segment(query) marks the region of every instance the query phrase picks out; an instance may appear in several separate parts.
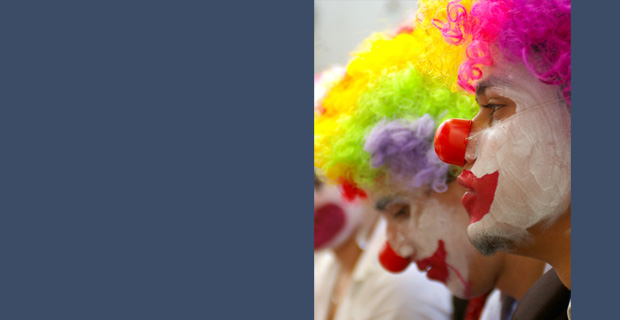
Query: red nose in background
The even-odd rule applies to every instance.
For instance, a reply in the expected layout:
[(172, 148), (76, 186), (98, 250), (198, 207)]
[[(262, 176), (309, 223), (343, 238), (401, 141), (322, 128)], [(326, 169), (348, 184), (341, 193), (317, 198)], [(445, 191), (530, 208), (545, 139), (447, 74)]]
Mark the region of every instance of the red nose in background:
[(381, 250), (379, 254), (379, 260), (383, 268), (389, 271), (394, 273), (398, 273), (403, 271), (410, 265), (411, 261), (398, 255), (391, 247), (387, 241), (386, 241)]
[(441, 124), (436, 131), (434, 144), (436, 153), (439, 159), (446, 163), (458, 166), (464, 166), (465, 162), (465, 157), (467, 142), (472, 122), (471, 120), (457, 119), (449, 119)]

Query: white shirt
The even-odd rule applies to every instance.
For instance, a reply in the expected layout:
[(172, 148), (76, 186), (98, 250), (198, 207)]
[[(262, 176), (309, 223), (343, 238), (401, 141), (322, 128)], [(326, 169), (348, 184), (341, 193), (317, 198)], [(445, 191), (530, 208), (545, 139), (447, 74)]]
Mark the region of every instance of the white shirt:
[(494, 289), (489, 296), (486, 301), (481, 315), (480, 320), (499, 320), (501, 315), (501, 311), (500, 290)]
[[(345, 294), (334, 317), (335, 320), (392, 320), (399, 319), (434, 320), (451, 319), (452, 309), (452, 298), (450, 293), (444, 285), (430, 280), (413, 266), (409, 267), (405, 272), (398, 274), (392, 274), (382, 268), (378, 260), (378, 255), (381, 247), (385, 241), (385, 222), (381, 217), (373, 234), (367, 244), (367, 248), (361, 255), (353, 271), (350, 285)], [(314, 277), (314, 320), (325, 320), (330, 304), (331, 294), (339, 272), (339, 266), (331, 250), (327, 250), (315, 254)]]
[[(486, 301), (481, 315), (480, 320), (501, 320), (502, 305), (500, 297), (501, 297), (501, 293), (498, 289), (494, 289), (489, 296)], [(511, 308), (516, 308), (516, 304)]]

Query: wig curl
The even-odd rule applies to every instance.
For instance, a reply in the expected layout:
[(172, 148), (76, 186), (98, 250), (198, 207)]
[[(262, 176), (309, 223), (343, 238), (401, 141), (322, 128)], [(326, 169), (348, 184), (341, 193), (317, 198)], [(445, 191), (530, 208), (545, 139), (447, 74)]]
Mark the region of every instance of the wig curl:
[(433, 20), (434, 25), (440, 29), (446, 43), (465, 47), (465, 58), (459, 67), (457, 84), (468, 92), (473, 93), (475, 82), (483, 76), (482, 66), (490, 66), (494, 64), (493, 56), (500, 53), (510, 61), (524, 63), (528, 70), (543, 83), (559, 86), (563, 91), (566, 100), (570, 105), (571, 85), (571, 8), (570, 0), (482, 0), (478, 1), (468, 10), (462, 1), (457, 0), (449, 2), (445, 8), (446, 14), (436, 16)]
[(436, 126), (436, 122), (426, 113), (420, 118), (414, 121), (406, 121), (398, 119), (390, 122), (382, 120), (373, 127), (364, 146), (364, 150), (371, 155), (371, 167), (378, 168), (384, 166), (390, 173), (394, 181), (412, 188), (419, 188), (423, 186), (430, 186), (435, 192), (443, 192), (447, 189), (446, 180), (449, 165), (439, 160), (432, 146), (432, 142)]
[[(450, 2), (447, 0), (419, 0), (417, 9), (414, 34), (420, 43), (420, 49), (419, 58), (415, 61), (414, 66), (422, 73), (429, 76), (438, 84), (450, 87), (454, 91), (458, 90), (457, 80), (458, 70), (461, 63), (466, 58), (466, 51), (464, 47), (459, 46), (455, 46), (450, 42), (444, 40), (445, 34), (440, 31), (437, 27), (437, 23), (442, 20), (449, 21), (460, 18), (449, 16), (446, 7)], [(460, 4), (463, 10), (469, 10), (472, 4), (472, 0), (463, 0)], [(458, 34), (452, 36), (459, 38)]]
[(314, 126), (315, 130), (314, 142), (315, 146), (315, 167), (323, 167), (324, 161), (323, 150), (331, 149), (331, 138), (337, 135), (338, 124), (341, 118), (351, 114), (356, 103), (362, 93), (381, 76), (408, 66), (410, 58), (414, 57), (415, 47), (409, 44), (415, 43), (410, 34), (402, 33), (395, 37), (379, 34), (373, 35), (363, 43), (362, 48), (357, 52), (353, 54), (354, 58), (348, 65), (345, 74), (341, 80), (333, 86), (322, 100), (321, 107), (315, 114)]
[(570, 103), (571, 93), (571, 2), (558, 0), (536, 1), (512, 0), (512, 7), (499, 39), (500, 48), (509, 59), (523, 62), (531, 73), (544, 83), (561, 86), (566, 101)]
[(352, 54), (353, 58), (346, 68), (346, 73), (340, 81), (333, 85), (321, 102), (320, 106), (315, 113), (314, 130), (314, 137), (315, 167), (322, 167), (326, 165), (326, 150), (331, 150), (333, 142), (340, 134), (338, 129), (343, 119), (351, 115), (363, 92), (376, 85), (380, 78), (407, 68), (414, 67), (433, 81), (429, 81), (425, 85), (438, 87), (446, 84), (455, 82), (459, 63), (462, 49), (443, 42), (441, 32), (430, 23), (430, 17), (439, 12), (441, 7), (436, 1), (421, 0), (430, 4), (419, 11), (416, 20), (416, 24), (412, 31), (401, 29), (395, 36), (387, 34), (375, 34), (366, 39), (358, 51)]
[(323, 161), (319, 167), (329, 180), (341, 182), (346, 181), (363, 189), (376, 188), (385, 183), (404, 183), (412, 187), (429, 187), (438, 192), (444, 191), (449, 168), (440, 161), (435, 154), (432, 146), (433, 136), (438, 124), (445, 119), (457, 117), (471, 117), (475, 113), (474, 100), (472, 96), (437, 86), (430, 82), (429, 78), (416, 70), (412, 65), (404, 69), (383, 75), (363, 92), (349, 114), (340, 116), (335, 134), (329, 137), (330, 145), (317, 153), (315, 148), (315, 158), (320, 155)]

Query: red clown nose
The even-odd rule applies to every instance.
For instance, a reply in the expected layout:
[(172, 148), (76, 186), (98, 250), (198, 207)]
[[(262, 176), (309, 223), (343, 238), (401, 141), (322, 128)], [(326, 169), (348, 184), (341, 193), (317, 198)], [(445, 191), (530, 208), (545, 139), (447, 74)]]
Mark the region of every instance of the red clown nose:
[(398, 273), (403, 271), (410, 265), (411, 261), (398, 255), (391, 247), (387, 241), (386, 241), (379, 254), (379, 260), (383, 268), (393, 273)]
[(469, 134), (472, 121), (470, 120), (458, 119), (449, 119), (441, 124), (436, 131), (434, 144), (436, 153), (439, 159), (446, 163), (458, 166), (464, 166), (467, 141)]

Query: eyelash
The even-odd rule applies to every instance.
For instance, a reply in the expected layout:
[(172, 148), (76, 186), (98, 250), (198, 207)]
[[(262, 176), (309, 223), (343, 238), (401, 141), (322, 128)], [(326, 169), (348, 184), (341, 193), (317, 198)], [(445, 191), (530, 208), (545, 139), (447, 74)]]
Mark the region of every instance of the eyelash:
[(406, 216), (408, 212), (407, 211), (408, 207), (406, 204), (405, 206), (401, 207), (398, 212), (396, 212), (393, 216), (393, 218), (397, 219)]
[(491, 115), (492, 116), (493, 116), (495, 112), (499, 110), (500, 108), (504, 107), (504, 105), (494, 104), (488, 104), (481, 107), (486, 108), (492, 108)]

